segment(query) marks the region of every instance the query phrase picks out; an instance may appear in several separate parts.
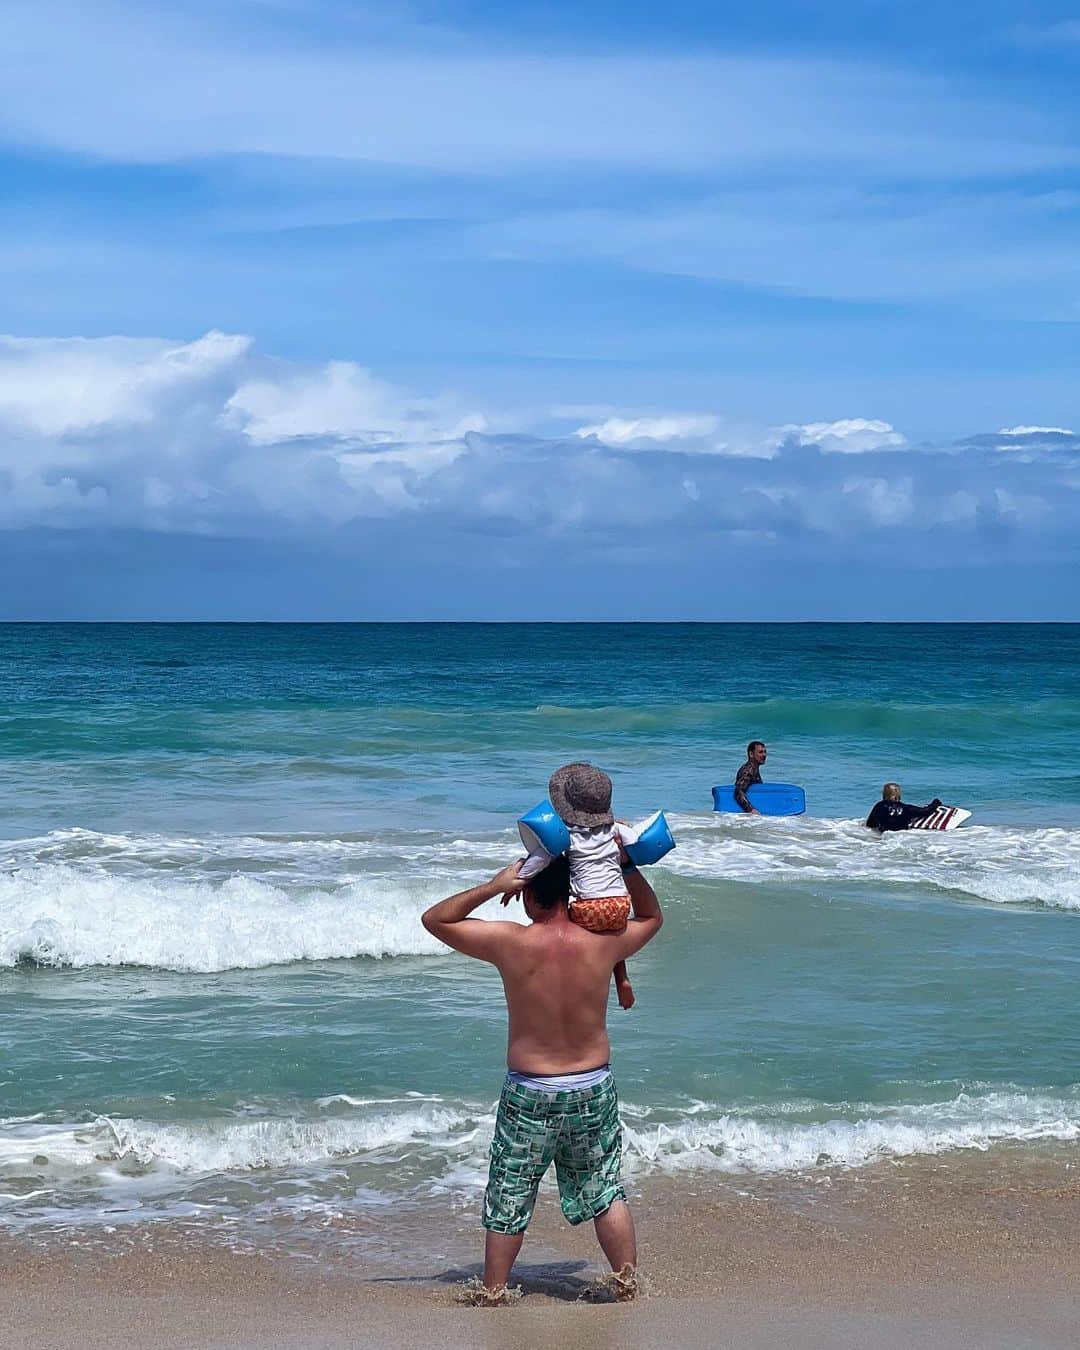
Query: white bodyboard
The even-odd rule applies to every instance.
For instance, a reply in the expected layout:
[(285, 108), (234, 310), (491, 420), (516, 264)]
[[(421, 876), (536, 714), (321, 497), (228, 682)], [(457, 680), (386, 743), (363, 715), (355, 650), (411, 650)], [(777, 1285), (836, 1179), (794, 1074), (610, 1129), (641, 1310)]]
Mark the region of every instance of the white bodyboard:
[(928, 816), (912, 822), (907, 828), (911, 830), (946, 831), (955, 829), (971, 817), (972, 812), (959, 807), (943, 805)]

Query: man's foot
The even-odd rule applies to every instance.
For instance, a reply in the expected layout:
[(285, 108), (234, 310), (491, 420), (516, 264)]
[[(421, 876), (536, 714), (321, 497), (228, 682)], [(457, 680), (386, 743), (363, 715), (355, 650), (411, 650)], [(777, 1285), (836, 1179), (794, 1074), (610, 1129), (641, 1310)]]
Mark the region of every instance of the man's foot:
[(628, 1010), (634, 1006), (635, 1001), (635, 997), (630, 980), (626, 979), (621, 981), (616, 981), (616, 990), (619, 1003), (622, 1009)]
[(461, 1285), (456, 1294), (456, 1301), (467, 1306), (492, 1308), (505, 1307), (521, 1299), (521, 1288), (512, 1288), (505, 1284), (489, 1289), (479, 1278), (475, 1277)]
[(622, 1302), (636, 1299), (640, 1291), (640, 1283), (636, 1268), (630, 1265), (625, 1265), (619, 1272), (612, 1272), (609, 1277), (609, 1284), (615, 1301)]
[(627, 1264), (618, 1271), (612, 1271), (585, 1290), (581, 1297), (587, 1301), (600, 1302), (626, 1302), (635, 1300), (641, 1291), (640, 1279), (634, 1266)]

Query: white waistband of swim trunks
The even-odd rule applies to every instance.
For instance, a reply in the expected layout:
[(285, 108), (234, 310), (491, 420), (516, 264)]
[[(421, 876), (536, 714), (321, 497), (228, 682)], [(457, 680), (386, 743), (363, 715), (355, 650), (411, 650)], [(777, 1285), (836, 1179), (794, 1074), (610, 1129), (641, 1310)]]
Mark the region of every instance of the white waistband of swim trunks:
[(513, 1084), (547, 1092), (571, 1091), (590, 1088), (602, 1082), (611, 1075), (610, 1065), (605, 1065), (599, 1068), (578, 1073), (563, 1075), (529, 1075), (508, 1071), (507, 1080)]

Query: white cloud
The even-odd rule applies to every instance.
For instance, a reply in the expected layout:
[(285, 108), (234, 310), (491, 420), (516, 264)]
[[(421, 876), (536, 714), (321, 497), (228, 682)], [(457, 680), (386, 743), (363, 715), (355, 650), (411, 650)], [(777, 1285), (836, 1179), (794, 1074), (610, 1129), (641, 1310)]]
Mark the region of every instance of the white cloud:
[(211, 389), (219, 376), (237, 368), (251, 350), (251, 338), (211, 332), (195, 342), (176, 345), (156, 340), (113, 338), (87, 340), (82, 338), (36, 339), (0, 336), (0, 420), (48, 437), (115, 427), (147, 425), (175, 395), (182, 398)]
[(842, 489), (845, 497), (855, 501), (868, 518), (875, 524), (881, 526), (896, 526), (908, 520), (912, 515), (915, 498), (913, 480), (908, 476), (892, 482), (884, 478), (857, 478), (846, 481)]
[(255, 444), (270, 444), (297, 438), (323, 437), (361, 440), (375, 445), (414, 440), (452, 439), (487, 427), (483, 415), (451, 412), (447, 402), (410, 398), (405, 391), (373, 376), (370, 371), (351, 362), (333, 361), (322, 367), (305, 372), (278, 371), (244, 382), (228, 400), (225, 413)]
[(814, 447), (826, 453), (853, 454), (902, 449), (908, 444), (905, 437), (886, 421), (861, 418), (787, 425), (777, 428), (726, 427), (718, 417), (709, 413), (670, 413), (634, 416), (610, 416), (606, 420), (578, 427), (573, 435), (614, 448), (637, 450), (665, 450), (689, 454), (701, 453), (771, 460), (787, 446)]
[(994, 496), (1002, 519), (1022, 525), (1036, 525), (1051, 513), (1050, 504), (1042, 497), (1037, 495), (1017, 493), (999, 487), (994, 489)]
[[(719, 414), (652, 411), (631, 417), (612, 414), (560, 437), (500, 433), (451, 395), (417, 395), (351, 362), (303, 364), (264, 357), (248, 337), (211, 333), (188, 344), (154, 339), (8, 339), (0, 343), (0, 526), (109, 529), (278, 538), (285, 532), (319, 540), (330, 530), (379, 521), (399, 530), (399, 546), (408, 549), (437, 531), (542, 540), (560, 536), (560, 547), (691, 549), (697, 539), (727, 534), (779, 549), (790, 539), (869, 540), (878, 532), (942, 530), (977, 541), (986, 527), (1073, 539), (1080, 524), (1080, 446), (1070, 441), (1047, 452), (1001, 455), (1000, 436), (976, 437), (962, 446), (897, 455), (905, 440), (888, 422), (859, 418), (732, 431)], [(852, 474), (851, 453), (860, 454), (860, 473)]]
[(995, 433), (984, 433), (968, 438), (956, 448), (966, 452), (974, 448), (994, 451), (1013, 462), (1024, 463), (1062, 461), (1080, 450), (1080, 436), (1068, 427), (1056, 425), (1018, 424), (1001, 428)]
[(819, 422), (783, 427), (780, 434), (791, 437), (799, 444), (805, 446), (813, 445), (828, 453), (858, 454), (887, 449), (900, 449), (906, 445), (906, 438), (885, 421), (860, 418), (851, 418), (828, 422)]
[(999, 430), (998, 435), (1009, 437), (1027, 437), (1051, 435), (1056, 436), (1073, 437), (1077, 434), (1069, 428), (1049, 426), (1027, 425), (1019, 425), (1012, 427), (1004, 427)]
[(601, 423), (579, 427), (574, 433), (579, 438), (597, 440), (606, 446), (637, 448), (644, 446), (663, 445), (671, 442), (710, 437), (717, 431), (718, 420), (715, 416), (692, 414), (672, 414), (663, 416), (627, 418), (611, 417)]
[(409, 508), (415, 484), (462, 454), (461, 436), (486, 425), (482, 416), (465, 412), (453, 399), (417, 398), (348, 361), (311, 366), (269, 360), (256, 353), (252, 338), (212, 332), (190, 343), (124, 338), (0, 339), (0, 518), (10, 525), (44, 523), (76, 528), (94, 518), (105, 524), (171, 530), (261, 532), (275, 520), (287, 523), (338, 522)]
[(610, 448), (637, 451), (665, 451), (677, 454), (726, 456), (730, 457), (768, 459), (775, 457), (783, 438), (761, 428), (730, 425), (714, 414), (670, 412), (632, 416), (609, 416), (603, 421), (578, 427), (572, 434), (581, 439), (595, 441)]

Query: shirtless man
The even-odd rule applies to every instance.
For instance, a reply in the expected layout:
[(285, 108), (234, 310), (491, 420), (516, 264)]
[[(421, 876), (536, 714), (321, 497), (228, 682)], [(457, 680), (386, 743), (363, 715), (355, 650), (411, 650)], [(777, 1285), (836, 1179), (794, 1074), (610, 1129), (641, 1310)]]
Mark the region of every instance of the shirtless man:
[[(482, 1302), (494, 1305), (506, 1300), (509, 1276), (531, 1217), (539, 1182), (554, 1160), (564, 1215), (572, 1225), (593, 1219), (597, 1238), (611, 1266), (616, 1296), (632, 1298), (636, 1290), (636, 1237), (620, 1176), (622, 1134), (605, 1021), (613, 966), (641, 949), (660, 929), (663, 917), (654, 891), (637, 869), (627, 867), (625, 876), (634, 914), (622, 933), (595, 934), (573, 923), (568, 916), (569, 866), (563, 856), (525, 884), (517, 875), (520, 863), (512, 863), (487, 882), (436, 904), (421, 916), (426, 929), (450, 947), (496, 966), (502, 978), (508, 1013), (507, 1077), (500, 1098), (483, 1209), (486, 1236)], [(530, 925), (470, 918), (480, 904), (508, 892), (521, 894)]]

